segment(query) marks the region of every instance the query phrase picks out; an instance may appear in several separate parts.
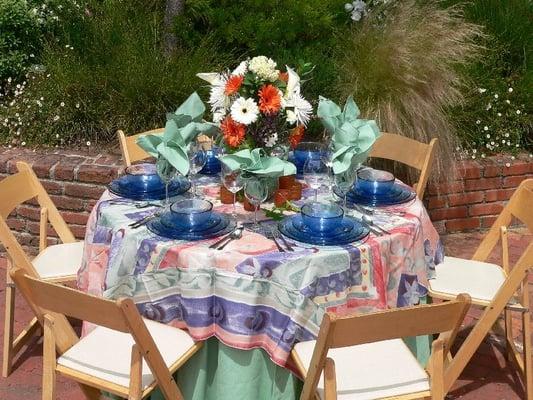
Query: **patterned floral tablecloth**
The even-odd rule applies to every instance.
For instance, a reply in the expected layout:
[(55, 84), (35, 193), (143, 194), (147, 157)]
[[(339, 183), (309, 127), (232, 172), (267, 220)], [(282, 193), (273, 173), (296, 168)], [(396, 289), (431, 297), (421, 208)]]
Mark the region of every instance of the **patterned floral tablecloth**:
[[(188, 330), (197, 341), (215, 336), (225, 344), (238, 349), (263, 348), (277, 365), (289, 367), (289, 354), (295, 342), (315, 339), (325, 310), (339, 313), (366, 312), (378, 309), (399, 307), (416, 304), (426, 295), (427, 280), (444, 255), (439, 238), (421, 202), (417, 199), (403, 205), (381, 209), (374, 218), (391, 235), (377, 236), (371, 233), (363, 242), (328, 249), (294, 242), (295, 252), (279, 252), (272, 241), (261, 235), (246, 231), (242, 239), (232, 242), (221, 251), (208, 248), (216, 239), (193, 242), (176, 241), (157, 236), (144, 227), (133, 229), (127, 225), (154, 210), (136, 208), (134, 204), (105, 192), (91, 214), (87, 227), (84, 261), (78, 276), (78, 286), (83, 291), (113, 299), (126, 296), (133, 298), (143, 316)], [(218, 200), (218, 184), (206, 177), (201, 179), (202, 196), (212, 201), (217, 211), (231, 212), (232, 205), (223, 205)], [(240, 208), (243, 218), (251, 216)], [(312, 194), (305, 190), (303, 196)]]

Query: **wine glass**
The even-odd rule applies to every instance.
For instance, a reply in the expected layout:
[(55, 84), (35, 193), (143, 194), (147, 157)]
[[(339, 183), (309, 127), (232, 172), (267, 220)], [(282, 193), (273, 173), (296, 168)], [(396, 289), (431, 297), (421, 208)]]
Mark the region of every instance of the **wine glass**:
[(188, 149), (189, 168), (189, 172), (192, 188), (193, 197), (196, 197), (196, 187), (195, 176), (205, 165), (207, 161), (207, 155), (199, 143), (191, 143)]
[(172, 180), (177, 174), (177, 170), (163, 157), (159, 156), (156, 162), (156, 169), (159, 176), (165, 185), (165, 201), (164, 205), (167, 209), (169, 206), (169, 196), (168, 191), (169, 185)]
[(324, 162), (320, 159), (308, 159), (304, 165), (303, 172), (304, 179), (308, 186), (315, 190), (315, 196), (314, 201), (317, 202), (318, 193), (318, 189), (325, 183), (329, 180), (328, 175), (328, 168)]
[(327, 186), (329, 191), (333, 199), (333, 188), (335, 184), (335, 179), (333, 167), (334, 157), (335, 151), (334, 144), (331, 142), (327, 148), (322, 152), (321, 159), (328, 169), (328, 175)]
[(222, 164), (221, 177), (222, 182), (225, 188), (233, 194), (233, 211), (232, 215), (235, 219), (237, 218), (236, 209), (236, 193), (243, 189), (244, 185), (244, 180), (242, 176), (242, 171), (238, 169), (236, 170), (232, 170), (226, 166), (227, 165)]
[(347, 195), (355, 184), (356, 182), (358, 169), (360, 168), (360, 164), (352, 164), (345, 172), (338, 174), (334, 175), (334, 185), (339, 193), (343, 199), (343, 208), (346, 212)]
[(261, 232), (261, 229), (258, 223), (257, 218), (257, 212), (262, 202), (266, 200), (268, 196), (268, 189), (266, 183), (258, 178), (254, 177), (247, 180), (245, 184), (244, 189), (245, 196), (248, 200), (254, 207), (254, 224), (252, 230), (256, 232)]

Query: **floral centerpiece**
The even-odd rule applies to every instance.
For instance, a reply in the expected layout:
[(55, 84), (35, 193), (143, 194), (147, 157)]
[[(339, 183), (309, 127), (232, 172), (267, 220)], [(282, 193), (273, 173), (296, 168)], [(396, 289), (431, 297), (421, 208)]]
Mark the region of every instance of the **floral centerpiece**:
[(197, 76), (211, 84), (209, 102), (213, 116), (213, 122), (219, 124), (223, 139), (223, 144), (230, 153), (245, 149), (263, 148), (269, 155), (273, 148), (290, 144), (294, 147), (300, 140), (313, 111), (312, 106), (302, 95), (300, 90), (301, 82), (300, 76), (291, 68), (287, 66), (285, 73), (279, 70), (275, 61), (264, 56), (259, 56), (241, 62), (234, 70), (217, 73), (201, 73)]

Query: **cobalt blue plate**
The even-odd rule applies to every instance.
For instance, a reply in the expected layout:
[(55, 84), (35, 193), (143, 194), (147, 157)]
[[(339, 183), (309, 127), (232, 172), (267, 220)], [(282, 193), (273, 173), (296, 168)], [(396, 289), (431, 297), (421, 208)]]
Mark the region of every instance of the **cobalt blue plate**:
[[(160, 200), (165, 199), (165, 185), (157, 185), (147, 188), (140, 188), (130, 181), (138, 177), (134, 175), (125, 175), (117, 179), (116, 179), (109, 184), (108, 188), (110, 192), (119, 196), (135, 200)], [(184, 177), (179, 176), (172, 180), (169, 185), (168, 191), (169, 197), (174, 197), (183, 193), (189, 190), (191, 186), (190, 182)]]
[(358, 221), (351, 217), (345, 216), (340, 226), (331, 232), (319, 233), (314, 232), (304, 225), (301, 215), (297, 214), (286, 218), (278, 224), (279, 230), (283, 235), (300, 242), (316, 245), (325, 246), (336, 246), (349, 244), (360, 240), (368, 235), (369, 230), (361, 225)]
[(224, 214), (219, 214), (213, 213), (213, 222), (206, 225), (204, 229), (196, 230), (187, 230), (180, 227), (170, 227), (163, 224), (159, 217), (148, 222), (147, 226), (150, 231), (160, 236), (172, 239), (194, 241), (212, 238), (230, 233), (235, 227), (235, 222), (228, 216)]
[[(364, 193), (353, 188), (347, 195), (347, 202), (352, 203), (371, 206), (386, 206), (400, 204), (410, 201), (416, 197), (416, 193), (409, 188), (401, 184), (395, 183), (389, 192), (385, 194), (377, 194), (373, 195), (368, 193)], [(338, 191), (336, 187), (334, 191), (336, 195), (342, 198), (342, 196)]]

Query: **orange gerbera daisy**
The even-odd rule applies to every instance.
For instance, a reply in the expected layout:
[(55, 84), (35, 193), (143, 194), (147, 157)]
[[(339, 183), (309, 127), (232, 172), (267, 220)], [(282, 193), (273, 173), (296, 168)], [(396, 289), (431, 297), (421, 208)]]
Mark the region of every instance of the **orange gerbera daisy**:
[(265, 114), (273, 114), (277, 113), (280, 109), (281, 105), (281, 98), (278, 89), (274, 86), (269, 84), (262, 87), (261, 88), (258, 93), (259, 97), (259, 110)]
[(243, 76), (231, 76), (226, 83), (226, 84), (224, 92), (227, 96), (230, 96), (238, 92), (243, 82), (244, 78)]
[(287, 83), (288, 81), (288, 77), (289, 77), (287, 72), (279, 72), (279, 80), (280, 80)]
[(299, 125), (297, 126), (291, 130), (289, 137), (289, 142), (292, 148), (294, 149), (300, 142), (303, 138), (305, 131), (305, 129), (303, 125)]
[(239, 123), (233, 120), (231, 116), (227, 116), (221, 123), (221, 130), (222, 130), (225, 142), (231, 147), (235, 148), (239, 146), (243, 142), (245, 135), (245, 125)]

